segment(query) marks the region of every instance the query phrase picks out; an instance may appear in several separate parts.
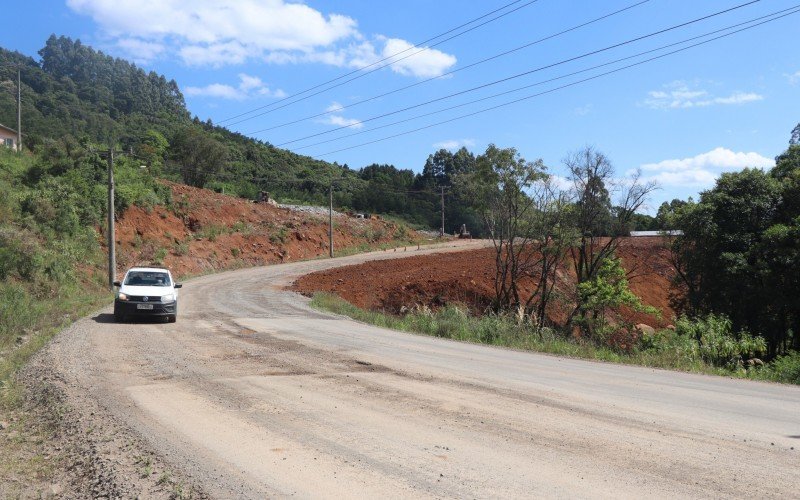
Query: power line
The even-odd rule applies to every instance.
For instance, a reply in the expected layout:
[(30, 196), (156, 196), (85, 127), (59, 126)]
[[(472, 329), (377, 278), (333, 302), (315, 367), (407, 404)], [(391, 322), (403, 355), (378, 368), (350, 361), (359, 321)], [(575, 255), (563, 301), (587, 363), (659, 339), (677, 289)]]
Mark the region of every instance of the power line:
[(361, 135), (422, 118), (438, 114), (510, 94), (587, 72), (669, 48), (726, 31), (783, 13), (795, 9), (791, 7), (773, 13), (702, 34), (635, 54), (610, 61), (587, 68), (519, 87), (466, 102), (427, 113), (421, 114), (358, 132), (301, 146), (293, 149), (297, 151)]
[(483, 59), (440, 75), (422, 80), (381, 94), (316, 114), (259, 130), (246, 134), (247, 135), (254, 135), (286, 126), (295, 124), (332, 113), (338, 112), (397, 93), (422, 85), (429, 82), (451, 76), (454, 74), (477, 66), (544, 42), (622, 13), (641, 5), (649, 2), (651, 0), (643, 0), (623, 8), (569, 28), (525, 44)]
[[(751, 1), (679, 24), (602, 48), (526, 71), (484, 84), (420, 103), (388, 112), (365, 119), (357, 123), (361, 124), (379, 119), (461, 95), (479, 90), (548, 69), (627, 45), (684, 27), (760, 2), (762, 0), (751, 0)], [(351, 128), (356, 124), (352, 124), (334, 128), (275, 145), (281, 147), (308, 139), (336, 132), (344, 129)]]
[[(523, 1), (524, 0), (515, 0), (498, 8), (451, 29), (384, 58), (335, 78), (308, 88), (293, 95), (285, 97), (271, 103), (223, 120), (218, 123), (224, 123), (276, 105), (287, 100), (295, 98), (324, 86), (365, 70), (387, 61), (427, 43), (442, 37)], [(343, 85), (420, 53), (440, 45), (508, 15), (534, 3), (539, 0), (530, 0), (524, 4), (476, 26), (472, 27), (429, 46), (424, 47), (413, 53), (390, 62), (346, 81), (311, 94), (274, 109), (228, 124), (231, 126), (285, 107)]]
[(424, 130), (437, 126), (505, 107), (524, 101), (593, 80), (634, 67), (706, 44), (756, 27), (800, 12), (800, 8), (765, 21), (728, 33), (679, 49), (635, 63), (603, 73), (542, 92), (524, 97), (504, 103), (450, 119), (396, 134), (371, 141), (340, 149), (316, 155), (315, 158), (329, 155), (388, 140)]

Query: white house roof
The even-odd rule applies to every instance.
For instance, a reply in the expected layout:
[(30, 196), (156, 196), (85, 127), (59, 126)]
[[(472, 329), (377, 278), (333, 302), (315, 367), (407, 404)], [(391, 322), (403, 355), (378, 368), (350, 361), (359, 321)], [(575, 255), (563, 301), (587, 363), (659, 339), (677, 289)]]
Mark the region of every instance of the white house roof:
[(15, 134), (17, 133), (17, 131), (13, 129), (2, 124), (0, 124), (0, 128), (4, 129), (11, 132)]

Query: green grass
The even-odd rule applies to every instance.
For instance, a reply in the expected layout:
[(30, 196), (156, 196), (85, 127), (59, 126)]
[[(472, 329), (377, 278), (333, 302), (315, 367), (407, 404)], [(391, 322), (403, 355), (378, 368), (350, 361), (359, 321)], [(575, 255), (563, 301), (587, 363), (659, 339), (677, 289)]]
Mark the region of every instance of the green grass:
[(800, 354), (759, 367), (747, 369), (743, 368), (715, 367), (692, 355), (689, 351), (675, 348), (644, 349), (627, 352), (619, 351), (587, 341), (572, 339), (555, 330), (547, 328), (535, 328), (529, 325), (520, 325), (511, 317), (492, 315), (478, 317), (468, 314), (464, 309), (451, 305), (436, 311), (423, 309), (400, 316), (358, 308), (334, 294), (320, 292), (313, 295), (311, 307), (347, 316), (359, 321), (377, 326), (406, 332), (475, 343), (491, 345), (563, 356), (681, 371), (789, 383), (800, 384)]
[[(11, 293), (19, 293), (18, 298), (11, 303), (0, 296), (0, 308), (9, 310), (16, 318), (12, 321), (0, 321), (0, 374), (0, 406), (15, 406), (19, 398), (19, 388), (12, 376), (31, 359), (30, 358), (61, 330), (76, 320), (97, 309), (109, 301), (109, 292), (105, 287), (97, 286), (87, 288), (78, 284), (70, 286), (63, 286), (55, 297), (36, 301), (20, 287), (10, 287)], [(4, 290), (9, 290), (8, 286), (3, 286)]]

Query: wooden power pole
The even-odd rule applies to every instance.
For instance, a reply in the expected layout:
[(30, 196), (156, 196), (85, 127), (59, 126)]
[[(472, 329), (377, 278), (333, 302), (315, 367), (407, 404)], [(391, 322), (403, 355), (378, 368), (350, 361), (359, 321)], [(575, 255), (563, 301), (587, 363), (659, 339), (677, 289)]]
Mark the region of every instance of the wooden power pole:
[(108, 268), (109, 286), (113, 289), (113, 284), (116, 278), (115, 238), (114, 209), (114, 177), (113, 172), (114, 150), (112, 146), (108, 151), (108, 211), (107, 241), (108, 247)]
[(441, 186), (441, 227), (440, 236), (444, 237), (445, 233), (445, 211), (444, 190), (444, 186)]
[(17, 99), (17, 151), (22, 154), (22, 145), (21, 122), (21, 71), (18, 67), (18, 81), (17, 88), (18, 92)]
[(329, 257), (334, 258), (333, 239), (333, 227), (332, 223), (333, 201), (333, 181), (330, 185), (329, 196)]

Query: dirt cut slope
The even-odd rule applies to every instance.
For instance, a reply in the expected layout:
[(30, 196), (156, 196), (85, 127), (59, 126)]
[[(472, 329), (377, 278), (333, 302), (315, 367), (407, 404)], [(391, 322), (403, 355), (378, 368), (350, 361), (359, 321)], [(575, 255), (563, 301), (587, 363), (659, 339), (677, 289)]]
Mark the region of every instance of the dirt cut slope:
[[(320, 291), (331, 292), (362, 308), (399, 313), (404, 309), (420, 305), (439, 307), (449, 303), (465, 304), (475, 312), (481, 313), (490, 305), (494, 292), (494, 249), (488, 248), (447, 254), (418, 256), (395, 260), (377, 261), (320, 272), (301, 277), (294, 285), (294, 289), (307, 295)], [(621, 243), (617, 253), (626, 269), (631, 273), (630, 286), (633, 292), (641, 298), (644, 304), (655, 307), (662, 312), (661, 318), (623, 309), (621, 314), (635, 324), (641, 323), (660, 328), (672, 322), (674, 314), (669, 302), (670, 284), (674, 271), (669, 260), (669, 251), (661, 237), (648, 238), (627, 238)], [(553, 308), (550, 314), (557, 321), (565, 314), (565, 306)], [(522, 283), (524, 291), (531, 291), (533, 284), (530, 280)]]
[[(311, 258), (328, 254), (328, 216), (324, 214), (278, 207), (267, 203), (257, 203), (179, 184), (167, 183), (172, 191), (172, 204), (168, 206), (156, 206), (150, 209), (130, 207), (118, 221), (116, 231), (118, 250), (118, 271), (123, 273), (129, 266), (147, 264), (163, 264), (179, 275), (196, 274), (210, 270), (277, 263)], [(389, 221), (356, 219), (343, 214), (336, 214), (334, 218), (334, 249), (339, 250), (368, 245), (375, 246), (398, 239), (417, 239), (416, 233), (403, 226)]]

